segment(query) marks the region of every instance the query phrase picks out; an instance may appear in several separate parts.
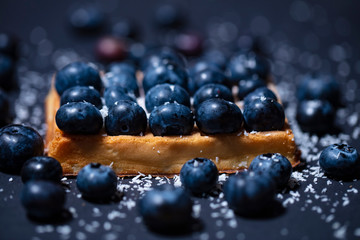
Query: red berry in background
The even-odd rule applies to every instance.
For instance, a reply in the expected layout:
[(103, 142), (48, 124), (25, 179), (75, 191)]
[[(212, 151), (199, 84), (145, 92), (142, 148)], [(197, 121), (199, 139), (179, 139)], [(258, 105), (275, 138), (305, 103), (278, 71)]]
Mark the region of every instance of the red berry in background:
[(107, 62), (121, 61), (122, 60), (126, 57), (127, 53), (127, 49), (126, 44), (122, 39), (110, 36), (105, 36), (100, 39), (97, 43), (95, 49), (96, 55), (100, 61)]
[(174, 45), (177, 50), (183, 54), (187, 56), (199, 56), (203, 51), (203, 38), (198, 33), (192, 32), (186, 32), (184, 33), (180, 33), (175, 37), (174, 41)]

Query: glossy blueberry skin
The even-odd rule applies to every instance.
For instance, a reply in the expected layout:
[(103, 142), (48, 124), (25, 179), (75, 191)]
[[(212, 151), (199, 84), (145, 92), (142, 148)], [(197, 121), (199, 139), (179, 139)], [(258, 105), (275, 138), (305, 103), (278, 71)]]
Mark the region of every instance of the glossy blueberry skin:
[(296, 118), (302, 130), (307, 132), (316, 133), (320, 133), (318, 134), (329, 132), (334, 123), (334, 120), (336, 115), (336, 111), (332, 105), (328, 101), (322, 100), (304, 100), (298, 104), (297, 109), (297, 113)]
[(299, 101), (308, 100), (326, 100), (330, 102), (333, 106), (338, 107), (340, 104), (340, 97), (341, 93), (339, 84), (333, 77), (324, 75), (320, 75), (318, 76), (306, 76), (300, 83), (297, 88), (297, 97)]
[(61, 106), (58, 110), (55, 117), (56, 123), (60, 130), (66, 133), (71, 134), (97, 134), (101, 129), (103, 125), (103, 119), (101, 114), (99, 110), (93, 105), (89, 103), (85, 102), (73, 102)]
[(266, 87), (260, 87), (246, 95), (246, 96), (244, 99), (244, 104), (247, 104), (252, 101), (259, 98), (264, 97), (273, 99), (277, 101), (277, 96), (274, 94), (275, 93)]
[(190, 97), (188, 93), (185, 89), (180, 86), (176, 85), (173, 85), (165, 83), (166, 84), (159, 84), (151, 88), (146, 94), (145, 99), (145, 103), (147, 111), (150, 112), (155, 108), (168, 102), (170, 103), (174, 103), (175, 102), (186, 106), (190, 108)]
[(213, 83), (214, 84), (221, 84), (230, 88), (231, 88), (231, 85), (226, 77), (223, 73), (219, 71), (215, 71), (210, 69), (206, 69), (202, 71), (197, 73), (193, 76), (193, 80), (195, 84), (196, 89), (198, 89), (203, 86), (207, 84)]
[(188, 74), (185, 70), (178, 66), (169, 64), (162, 64), (160, 65), (155, 67), (151, 67), (146, 70), (144, 74), (143, 85), (143, 86), (145, 93), (153, 87), (158, 84), (168, 83), (171, 84), (178, 85), (184, 88), (185, 89), (187, 89)]
[(44, 143), (42, 138), (38, 132), (32, 128), (27, 126), (19, 125), (13, 125), (6, 126), (0, 129), (0, 169), (7, 172), (15, 173), (19, 173), (25, 161), (34, 156), (43, 155), (44, 149)]
[(59, 162), (55, 159), (51, 157), (45, 156), (37, 156), (31, 158), (25, 162), (22, 168), (21, 172), (21, 176), (23, 183), (25, 183), (31, 180), (47, 180), (56, 182), (60, 182), (61, 179), (63, 175), (63, 171), (61, 166)]
[(276, 187), (272, 179), (267, 175), (257, 174), (253, 172), (241, 172), (236, 175), (231, 175), (225, 183), (223, 187), (224, 196), (230, 208), (232, 208), (236, 214), (247, 217), (251, 217), (260, 215), (265, 209), (269, 207), (273, 201), (275, 196)]
[(319, 162), (320, 166), (324, 171), (328, 175), (335, 178), (348, 180), (348, 179), (356, 178), (360, 176), (360, 159), (357, 150), (353, 147), (346, 144), (334, 144), (329, 146), (322, 151), (320, 155)]
[(6, 93), (0, 89), (0, 127), (2, 127), (10, 123), (9, 103), (8, 97)]
[(83, 5), (76, 7), (78, 8), (71, 9), (71, 11), (69, 15), (69, 22), (71, 26), (72, 27), (76, 30), (80, 32), (87, 33), (95, 32), (101, 30), (101, 29), (105, 22), (105, 17), (104, 15), (96, 5), (90, 4), (83, 4)]
[(198, 194), (205, 193), (209, 192), (212, 188), (214, 188), (218, 180), (219, 173), (217, 168), (215, 164), (211, 160), (204, 158), (195, 158), (186, 162), (181, 169), (180, 173), (180, 177), (182, 185), (186, 189), (190, 190), (194, 194)]
[(168, 103), (170, 104), (165, 104), (158, 107), (153, 110), (150, 115), (149, 120), (149, 126), (152, 133), (156, 136), (183, 135), (188, 135), (192, 132), (194, 125), (193, 115), (190, 108), (180, 104), (174, 103)]
[(132, 101), (125, 100), (121, 100), (114, 104), (109, 110), (108, 115), (105, 119), (105, 127), (107, 134), (112, 136), (121, 135), (140, 135), (141, 133), (145, 133), (147, 125), (147, 119), (145, 111), (136, 103)]
[(259, 79), (255, 74), (253, 77), (246, 79), (240, 80), (238, 84), (239, 89), (238, 92), (238, 96), (239, 100), (243, 100), (247, 95), (256, 90), (259, 88), (266, 87), (266, 86), (265, 82), (261, 79)]
[(41, 220), (43, 220), (60, 217), (63, 210), (66, 199), (66, 194), (64, 189), (58, 184), (51, 181), (37, 180), (29, 181), (24, 185), (22, 190), (20, 199), (22, 204), (26, 210), (29, 217)]
[(248, 170), (255, 172), (255, 173), (268, 174), (274, 181), (278, 190), (280, 190), (286, 187), (292, 173), (292, 168), (291, 164), (287, 158), (278, 153), (266, 153), (268, 154), (263, 154), (256, 157), (251, 163)]
[(0, 54), (0, 88), (4, 89), (5, 90), (9, 90), (13, 88), (15, 84), (14, 80), (15, 64), (13, 60), (8, 56), (1, 53)]
[(153, 50), (146, 54), (146, 55), (142, 61), (141, 66), (142, 70), (145, 71), (150, 67), (156, 67), (160, 65), (165, 65), (170, 63), (174, 65), (176, 65), (181, 68), (185, 68), (186, 66), (186, 60), (184, 56), (170, 48), (166, 47), (164, 47), (160, 49)]
[(120, 87), (124, 89), (129, 93), (131, 93), (136, 96), (139, 96), (139, 88), (137, 82), (136, 76), (130, 72), (122, 71), (124, 72), (115, 72), (117, 73), (111, 72), (107, 73), (105, 76), (107, 87)]
[(259, 76), (260, 78), (265, 79), (268, 77), (270, 70), (270, 65), (268, 61), (263, 57), (252, 52), (240, 52), (231, 58), (228, 64), (228, 70), (232, 83), (236, 83), (241, 80), (246, 79), (250, 77), (255, 74)]
[(99, 109), (103, 108), (102, 107), (102, 102), (100, 94), (97, 90), (91, 87), (83, 86), (74, 86), (64, 91), (64, 92), (61, 96), (60, 102), (60, 106), (71, 102), (84, 102), (84, 101), (92, 104)]
[(250, 102), (244, 106), (244, 111), (243, 113), (245, 122), (245, 126), (248, 131), (265, 131), (282, 130), (285, 122), (285, 116), (283, 108), (278, 102), (273, 99), (269, 98), (259, 98)]
[(214, 84), (212, 83), (204, 85), (195, 92), (193, 100), (193, 105), (196, 110), (200, 104), (205, 101), (212, 98), (218, 98), (223, 99), (227, 101), (233, 102), (233, 96), (231, 90), (227, 87), (221, 84)]
[(237, 132), (241, 129), (243, 122), (243, 116), (239, 107), (233, 103), (222, 99), (217, 98), (213, 98), (205, 101), (199, 105), (199, 106), (196, 110), (195, 119), (196, 117), (196, 123), (198, 127), (203, 133), (207, 134), (211, 134), (232, 133)]
[(102, 82), (99, 73), (95, 68), (88, 64), (83, 62), (74, 62), (67, 65), (63, 68), (57, 72), (55, 80), (55, 87), (60, 96), (65, 90), (74, 86), (92, 86), (101, 93), (102, 89)]
[(188, 193), (182, 188), (176, 188), (172, 185), (167, 184), (158, 186), (144, 194), (143, 198), (140, 199), (138, 203), (138, 208), (139, 212), (142, 217), (145, 224), (151, 229), (156, 231), (165, 232), (177, 230), (184, 229), (188, 227), (192, 219), (191, 215), (192, 211), (192, 202)]
[(136, 69), (134, 65), (129, 63), (123, 62), (113, 62), (115, 63), (111, 63), (108, 68), (108, 71), (114, 73), (114, 74), (119, 73), (129, 73), (133, 75), (137, 74), (136, 73)]
[(109, 200), (116, 193), (117, 189), (117, 177), (114, 171), (110, 167), (102, 165), (98, 163), (90, 163), (81, 169), (78, 174), (76, 181), (77, 188), (81, 192), (83, 197), (92, 200)]
[(4, 54), (10, 57), (15, 60), (18, 58), (18, 39), (14, 36), (10, 34), (2, 32), (0, 34), (0, 53)]
[(127, 100), (136, 102), (136, 98), (132, 93), (127, 91), (127, 89), (123, 88), (124, 87), (113, 85), (115, 86), (110, 86), (105, 89), (104, 97), (106, 106), (109, 108), (110, 108), (118, 101), (123, 100)]

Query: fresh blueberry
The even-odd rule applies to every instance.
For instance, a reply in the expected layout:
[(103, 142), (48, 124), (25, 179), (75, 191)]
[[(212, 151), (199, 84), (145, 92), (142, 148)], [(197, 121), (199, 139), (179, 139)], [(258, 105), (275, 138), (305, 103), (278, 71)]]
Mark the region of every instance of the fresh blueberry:
[(109, 110), (108, 115), (105, 119), (105, 126), (107, 134), (112, 136), (119, 135), (140, 135), (141, 133), (145, 133), (147, 125), (147, 119), (145, 111), (136, 103), (132, 101), (122, 100), (115, 103)]
[(353, 147), (346, 144), (334, 144), (329, 146), (322, 151), (320, 155), (319, 162), (320, 166), (324, 171), (328, 175), (336, 178), (343, 179), (349, 179), (356, 178), (360, 176), (360, 159), (357, 150)]
[(324, 100), (304, 100), (298, 104), (296, 118), (302, 130), (307, 132), (316, 133), (322, 134), (328, 132), (333, 126), (336, 113), (334, 108), (328, 101)]
[(65, 203), (66, 197), (65, 190), (58, 184), (51, 181), (35, 180), (26, 183), (23, 188), (21, 194), (21, 202), (24, 207), (28, 213), (29, 217), (37, 219), (42, 220), (59, 217), (63, 211)]
[(10, 123), (9, 102), (9, 101), (8, 97), (6, 93), (0, 89), (0, 127), (2, 127)]
[(105, 89), (104, 97), (106, 106), (109, 108), (111, 108), (117, 101), (126, 100), (136, 102), (136, 98), (135, 95), (134, 95), (126, 89), (120, 86), (114, 85), (112, 86), (110, 86)]
[(73, 27), (77, 31), (86, 33), (95, 32), (99, 31), (103, 27), (105, 22), (105, 18), (104, 14), (100, 9), (100, 8), (92, 4), (82, 4), (82, 5), (75, 7), (74, 8), (70, 10), (69, 22), (72, 28)]
[(160, 65), (155, 67), (151, 67), (146, 70), (144, 74), (143, 85), (144, 91), (146, 92), (151, 88), (158, 84), (166, 83), (179, 85), (185, 89), (187, 89), (187, 87), (188, 75), (186, 71), (180, 67), (176, 65), (168, 64), (162, 64)]
[(4, 54), (10, 57), (15, 60), (18, 58), (18, 41), (16, 37), (10, 34), (2, 32), (1, 34), (0, 32), (0, 53)]
[(121, 73), (129, 73), (133, 75), (136, 75), (136, 69), (134, 65), (129, 63), (123, 62), (114, 62), (109, 65), (108, 71), (114, 73), (114, 74)]
[(44, 149), (44, 143), (42, 138), (38, 132), (32, 128), (27, 126), (19, 125), (13, 125), (6, 126), (0, 129), (0, 169), (4, 171), (9, 172), (19, 173), (25, 161), (34, 156), (43, 155)]
[(221, 84), (231, 88), (231, 86), (227, 78), (222, 72), (210, 69), (206, 69), (202, 71), (197, 73), (193, 76), (193, 80), (195, 83), (196, 89), (198, 89), (203, 86), (210, 83), (219, 84)]
[(173, 85), (165, 83), (166, 84), (160, 84), (153, 87), (146, 93), (145, 99), (145, 103), (147, 111), (150, 112), (156, 107), (157, 107), (166, 103), (174, 103), (174, 102), (190, 107), (190, 97), (186, 90), (183, 88), (177, 85)]
[(203, 57), (207, 62), (215, 64), (219, 69), (224, 69), (226, 68), (227, 58), (225, 54), (221, 50), (217, 49), (210, 49), (206, 51), (205, 50)]
[(241, 111), (239, 107), (233, 103), (222, 99), (217, 98), (213, 98), (205, 101), (199, 105), (199, 106), (196, 110), (195, 118), (196, 116), (196, 123), (198, 127), (203, 133), (208, 134), (231, 133), (237, 132), (241, 129), (243, 122), (243, 117)]
[(248, 104), (250, 102), (254, 100), (262, 97), (269, 98), (273, 99), (277, 101), (277, 96), (274, 94), (275, 93), (266, 87), (260, 87), (246, 95), (246, 96), (244, 99), (244, 104)]
[(100, 61), (107, 63), (115, 62), (124, 60), (126, 58), (127, 54), (127, 44), (124, 39), (119, 38), (112, 36), (105, 36), (100, 38), (97, 42), (95, 46), (95, 50), (96, 56)]
[(276, 189), (276, 187), (272, 179), (267, 175), (257, 174), (253, 172), (242, 172), (236, 175), (231, 175), (225, 183), (223, 188), (224, 196), (230, 208), (231, 208), (239, 215), (248, 217), (252, 217), (257, 216), (264, 212), (271, 204), (274, 200)]
[(92, 66), (83, 62), (74, 62), (67, 65), (56, 73), (55, 83), (55, 87), (60, 96), (61, 96), (64, 91), (69, 88), (75, 86), (92, 86), (101, 93), (102, 87), (102, 82), (98, 71)]
[(21, 172), (21, 176), (23, 183), (27, 182), (31, 180), (47, 180), (56, 182), (60, 182), (61, 179), (63, 175), (63, 171), (61, 166), (59, 162), (55, 159), (51, 157), (43, 156), (37, 156), (31, 158), (25, 162), (22, 168)]
[(15, 64), (13, 60), (8, 56), (1, 53), (0, 54), (0, 88), (4, 89), (5, 90), (9, 90), (13, 88), (16, 85), (14, 81), (15, 68)]
[(204, 85), (199, 89), (198, 89), (194, 95), (193, 101), (193, 105), (196, 110), (200, 104), (205, 101), (212, 98), (218, 98), (233, 102), (233, 96), (231, 90), (227, 87), (221, 84), (215, 84), (212, 83)]
[(239, 81), (238, 86), (238, 96), (239, 100), (243, 100), (248, 94), (258, 89), (259, 88), (266, 87), (266, 86), (265, 82), (261, 79), (259, 79), (257, 75), (253, 75), (251, 78), (243, 79)]
[(183, 32), (176, 34), (175, 39), (174, 37), (173, 43), (176, 49), (180, 52), (186, 56), (191, 57), (198, 56), (203, 53), (204, 45), (204, 40), (202, 36), (198, 33), (194, 32)]
[(102, 108), (102, 102), (100, 94), (97, 90), (91, 87), (85, 86), (74, 86), (64, 91), (64, 92), (61, 96), (60, 106), (71, 102), (87, 102), (92, 104), (96, 107), (100, 109)]
[(241, 80), (249, 78), (256, 73), (260, 78), (265, 79), (268, 77), (270, 70), (270, 65), (268, 61), (263, 57), (252, 52), (245, 53), (241, 52), (231, 58), (228, 64), (228, 69), (230, 78), (234, 84)]
[(110, 167), (102, 165), (98, 163), (90, 163), (80, 170), (77, 177), (76, 181), (77, 187), (82, 194), (82, 196), (88, 199), (93, 200), (109, 200), (116, 193), (117, 189), (117, 177), (114, 171)]
[(219, 173), (217, 168), (215, 164), (211, 160), (204, 158), (195, 158), (186, 162), (181, 169), (180, 173), (180, 177), (182, 185), (193, 193), (196, 194), (207, 193), (213, 188), (214, 188), (218, 180)]
[(166, 64), (170, 63), (173, 65), (177, 65), (182, 68), (186, 68), (186, 59), (180, 54), (170, 48), (165, 47), (163, 48), (154, 50), (149, 52), (142, 61), (141, 66), (142, 64), (142, 68), (145, 72), (149, 67), (157, 67), (157, 66)]
[(340, 97), (341, 93), (339, 84), (333, 77), (325, 75), (320, 75), (318, 76), (306, 76), (300, 83), (297, 89), (297, 97), (299, 101), (308, 100), (325, 100), (329, 101), (332, 105), (336, 107), (340, 105)]
[(263, 154), (256, 157), (250, 164), (249, 169), (250, 170), (256, 173), (268, 174), (274, 181), (276, 185), (278, 190), (283, 189), (287, 184), (290, 178), (292, 172), (292, 168), (291, 164), (287, 158), (278, 153), (266, 153), (268, 154)]
[(136, 76), (130, 72), (124, 71), (120, 72), (110, 72), (105, 75), (105, 80), (108, 88), (109, 87), (120, 87), (124, 89), (128, 92), (134, 94), (135, 96), (139, 96), (139, 88), (137, 82)]
[(262, 97), (254, 100), (250, 102), (244, 106), (244, 111), (243, 113), (245, 122), (245, 126), (248, 131), (263, 131), (282, 130), (285, 122), (285, 116), (283, 108), (277, 101), (271, 98)]
[(157, 231), (163, 232), (180, 231), (188, 228), (192, 219), (191, 212), (192, 214), (192, 202), (188, 193), (184, 189), (180, 188), (176, 188), (173, 186), (168, 184), (157, 186), (157, 187), (145, 193), (143, 197), (139, 200), (138, 205), (139, 212), (142, 217), (145, 224), (151, 229)]
[(60, 129), (66, 133), (71, 134), (97, 134), (101, 129), (103, 125), (103, 119), (101, 114), (99, 110), (93, 105), (89, 103), (85, 102), (73, 102), (61, 106), (58, 110), (55, 117), (56, 123), (59, 129)]
[(188, 135), (192, 132), (194, 125), (193, 115), (189, 107), (176, 103), (168, 103), (170, 104), (165, 104), (158, 107), (153, 110), (150, 115), (149, 120), (149, 126), (152, 133), (156, 136), (181, 135)]
[(130, 39), (137, 39), (139, 36), (139, 27), (134, 23), (136, 22), (129, 20), (131, 19), (123, 19), (119, 20), (113, 25), (112, 30), (112, 35), (118, 37)]
[(156, 25), (160, 28), (170, 29), (179, 28), (183, 26), (185, 22), (184, 14), (181, 10), (180, 8), (175, 5), (171, 4), (165, 4), (160, 6), (156, 9), (155, 16), (155, 21)]
[(196, 62), (193, 67), (191, 67), (189, 74), (191, 76), (193, 76), (200, 72), (204, 71), (205, 70), (210, 70), (214, 71), (221, 72), (221, 68), (215, 63), (210, 61), (211, 60), (202, 60), (197, 62)]

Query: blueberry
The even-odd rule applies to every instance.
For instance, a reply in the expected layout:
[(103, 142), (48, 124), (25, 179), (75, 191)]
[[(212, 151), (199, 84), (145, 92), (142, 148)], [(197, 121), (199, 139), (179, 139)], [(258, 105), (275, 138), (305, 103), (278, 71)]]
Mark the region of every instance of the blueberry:
[(210, 49), (206, 51), (205, 50), (203, 57), (204, 59), (210, 63), (212, 63), (216, 65), (219, 69), (224, 69), (226, 68), (227, 58), (225, 54), (221, 50), (217, 49)]
[(307, 132), (316, 133), (322, 134), (328, 132), (333, 126), (336, 113), (334, 108), (328, 101), (324, 100), (304, 100), (298, 104), (296, 118), (302, 130)]
[(135, 22), (130, 20), (131, 19), (122, 19), (120, 20), (119, 20), (113, 25), (112, 30), (112, 35), (118, 37), (132, 39), (137, 39), (139, 36), (139, 29)]
[(147, 119), (145, 111), (136, 103), (132, 101), (122, 100), (115, 103), (109, 110), (108, 115), (105, 119), (105, 126), (107, 134), (112, 136), (119, 135), (139, 135), (145, 133), (147, 125)]
[(38, 132), (32, 128), (27, 126), (19, 125), (13, 125), (6, 126), (0, 129), (0, 169), (4, 171), (10, 172), (19, 173), (25, 161), (34, 156), (43, 155), (44, 147), (44, 143), (42, 138)]
[(89, 103), (85, 102), (73, 102), (61, 106), (58, 110), (55, 117), (56, 123), (59, 129), (69, 134), (97, 134), (101, 129), (103, 125), (103, 119), (101, 114), (99, 110), (93, 105)]
[(180, 174), (180, 178), (183, 186), (190, 191), (195, 194), (207, 193), (213, 188), (214, 188), (218, 180), (219, 173), (217, 168), (215, 164), (211, 160), (204, 158), (195, 158), (186, 162), (181, 169)]
[(13, 60), (8, 56), (1, 53), (0, 54), (0, 88), (4, 89), (5, 90), (9, 90), (13, 88), (16, 85), (14, 81), (15, 68), (15, 64)]
[(203, 85), (200, 89), (198, 89), (194, 95), (193, 101), (193, 105), (196, 110), (200, 104), (205, 101), (212, 98), (218, 98), (233, 102), (233, 96), (231, 90), (227, 87), (221, 84), (214, 84), (210, 83), (210, 84)]
[(165, 104), (158, 107), (153, 110), (150, 115), (149, 120), (149, 126), (152, 133), (156, 136), (181, 135), (188, 135), (192, 132), (194, 125), (193, 115), (190, 109), (183, 105), (175, 103), (168, 103), (170, 104)]
[(193, 76), (193, 80), (195, 83), (196, 90), (203, 86), (207, 84), (212, 83), (221, 84), (231, 88), (231, 86), (226, 77), (222, 72), (210, 69), (206, 69), (202, 71), (197, 73)]
[(241, 129), (243, 122), (243, 117), (241, 111), (238, 106), (231, 102), (221, 99), (217, 98), (213, 98), (205, 101), (196, 109), (196, 113), (195, 115), (196, 119), (196, 123), (198, 127), (203, 133), (208, 134), (231, 133), (237, 132)]
[(129, 63), (123, 62), (113, 62), (115, 63), (111, 63), (108, 68), (108, 71), (114, 73), (114, 74), (121, 73), (128, 73), (134, 75), (136, 75), (136, 69), (134, 65)]
[(108, 63), (117, 61), (121, 61), (125, 59), (127, 55), (127, 45), (124, 39), (117, 38), (113, 36), (105, 36), (101, 38), (100, 38), (96, 44), (95, 47), (95, 52), (98, 59), (103, 62)]
[(135, 95), (134, 95), (126, 89), (120, 86), (114, 85), (112, 86), (110, 86), (105, 89), (104, 97), (106, 106), (109, 108), (111, 108), (117, 101), (126, 100), (136, 102), (136, 98)]
[(155, 16), (155, 21), (156, 25), (160, 28), (164, 28), (169, 29), (179, 28), (183, 26), (185, 22), (184, 14), (181, 10), (180, 8), (175, 5), (171, 4), (165, 4), (160, 6), (156, 9)]
[(60, 106), (61, 105), (63, 105), (67, 103), (74, 102), (87, 102), (92, 104), (96, 107), (100, 109), (102, 108), (102, 102), (100, 94), (97, 90), (91, 87), (83, 86), (74, 86), (64, 91), (64, 92), (61, 96)]
[(297, 97), (299, 101), (308, 100), (325, 100), (329, 101), (332, 105), (336, 107), (340, 105), (340, 97), (341, 93), (339, 84), (333, 77), (325, 75), (321, 75), (317, 76), (307, 76), (302, 80), (298, 86), (297, 91)]
[(147, 54), (146, 55), (141, 64), (144, 71), (150, 67), (157, 67), (157, 66), (166, 64), (170, 63), (173, 65), (177, 65), (178, 67), (185, 68), (186, 66), (186, 60), (183, 56), (172, 49), (170, 48), (165, 47), (163, 48), (151, 51)]
[(164, 232), (177, 231), (186, 229), (190, 224), (192, 217), (191, 215), (192, 211), (192, 202), (189, 195), (184, 189), (180, 188), (176, 188), (173, 186), (168, 184), (157, 186), (157, 187), (145, 193), (143, 197), (139, 200), (138, 205), (139, 212), (142, 217), (145, 224), (151, 229), (157, 231)]
[(77, 177), (76, 182), (77, 187), (82, 194), (82, 196), (88, 199), (93, 200), (109, 200), (116, 193), (117, 187), (117, 177), (114, 171), (110, 167), (102, 165), (98, 163), (90, 163), (80, 170)]
[(8, 97), (6, 93), (0, 89), (0, 127), (2, 127), (10, 123), (10, 118), (9, 105), (9, 101)]
[(270, 65), (268, 61), (263, 57), (252, 52), (240, 52), (231, 58), (228, 64), (228, 69), (232, 82), (236, 83), (241, 80), (246, 79), (250, 77), (255, 74), (259, 76), (260, 78), (265, 79), (268, 77), (270, 70)]
[(246, 96), (244, 99), (244, 104), (247, 104), (252, 101), (259, 98), (264, 97), (273, 99), (277, 101), (277, 96), (274, 94), (275, 93), (266, 87), (260, 87), (246, 95)]
[(187, 89), (187, 87), (188, 75), (186, 71), (180, 67), (176, 65), (168, 64), (162, 64), (160, 65), (155, 67), (151, 67), (146, 70), (144, 74), (143, 85), (144, 90), (146, 93), (149, 89), (158, 84), (166, 83), (179, 85), (185, 89)]
[(264, 212), (271, 204), (274, 200), (276, 189), (276, 187), (272, 179), (267, 175), (257, 174), (253, 172), (242, 172), (236, 175), (231, 175), (225, 183), (223, 188), (224, 196), (230, 208), (232, 208), (237, 214), (242, 216), (249, 217), (257, 216)]
[(257, 75), (255, 75), (250, 78), (244, 79), (239, 81), (238, 86), (239, 87), (238, 92), (238, 96), (239, 100), (243, 100), (248, 94), (258, 89), (259, 88), (266, 87), (266, 86), (265, 82), (261, 79), (259, 79)]
[(248, 131), (265, 131), (282, 130), (285, 122), (285, 116), (283, 108), (276, 100), (269, 98), (263, 97), (254, 100), (245, 105), (243, 115), (244, 113), (245, 126)]
[(193, 76), (200, 72), (204, 71), (205, 70), (210, 70), (214, 71), (221, 72), (221, 68), (215, 63), (214, 63), (209, 60), (203, 60), (196, 62), (193, 67), (192, 66), (189, 73), (191, 77), (192, 76)]
[(92, 66), (83, 62), (74, 62), (67, 65), (56, 73), (55, 83), (55, 87), (60, 96), (61, 96), (64, 91), (69, 88), (75, 86), (92, 86), (101, 93), (102, 87), (102, 82), (98, 71)]
[(195, 32), (184, 32), (176, 34), (176, 35), (173, 41), (175, 48), (180, 52), (186, 56), (190, 57), (199, 56), (203, 51), (204, 45), (204, 41), (203, 37), (199, 34)]
[(26, 183), (23, 188), (21, 194), (21, 203), (25, 208), (29, 216), (36, 219), (42, 220), (59, 217), (63, 211), (66, 198), (65, 190), (58, 184), (51, 181), (35, 180)]
[(16, 37), (10, 34), (2, 32), (1, 34), (0, 32), (0, 53), (8, 56), (15, 60), (18, 58), (18, 41)]
[(43, 156), (37, 156), (31, 158), (25, 162), (22, 168), (21, 172), (21, 176), (23, 183), (27, 182), (31, 180), (47, 180), (56, 182), (60, 182), (61, 179), (63, 175), (63, 171), (61, 166), (59, 162), (55, 159), (51, 157)]
[(287, 186), (289, 180), (292, 172), (292, 168), (291, 164), (287, 158), (278, 153), (266, 153), (268, 154), (263, 154), (256, 157), (251, 163), (248, 169), (256, 173), (268, 174), (274, 181), (276, 185), (278, 190), (280, 190)]
[(334, 144), (329, 146), (322, 151), (320, 155), (319, 162), (320, 166), (324, 171), (328, 175), (335, 178), (343, 179), (348, 180), (346, 179), (358, 178), (360, 175), (360, 159), (357, 150), (353, 147), (346, 144)]
[(139, 96), (139, 90), (136, 77), (133, 73), (126, 71), (121, 71), (123, 72), (119, 72), (113, 73), (115, 72), (110, 72), (105, 75), (106, 83), (108, 87), (122, 87), (120, 88), (126, 89), (127, 92), (131, 93), (136, 96)]
[(177, 85), (173, 85), (165, 83), (166, 84), (160, 84), (153, 87), (146, 93), (145, 99), (145, 103), (147, 111), (150, 112), (156, 107), (157, 107), (166, 103), (174, 103), (174, 102), (190, 107), (190, 97), (186, 90), (183, 88)]
[(100, 11), (100, 8), (95, 5), (91, 4), (84, 4), (71, 9), (69, 18), (69, 22), (71, 26), (72, 27), (76, 30), (80, 32), (86, 33), (95, 32), (99, 31), (103, 27), (105, 22), (105, 18), (104, 13)]

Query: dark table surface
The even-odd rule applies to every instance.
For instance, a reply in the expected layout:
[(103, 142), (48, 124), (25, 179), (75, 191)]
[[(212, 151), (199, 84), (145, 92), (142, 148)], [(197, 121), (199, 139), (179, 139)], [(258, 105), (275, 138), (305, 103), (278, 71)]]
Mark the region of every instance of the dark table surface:
[[(66, 209), (71, 213), (71, 217), (61, 222), (41, 223), (28, 219), (20, 203), (19, 196), (23, 185), (19, 176), (0, 173), (0, 239), (170, 239), (341, 239), (360, 239), (360, 181), (356, 180), (348, 182), (338, 181), (327, 178), (319, 167), (317, 159), (321, 150), (332, 143), (346, 142), (360, 150), (360, 129), (359, 125), (360, 95), (358, 89), (360, 70), (360, 37), (358, 12), (360, 3), (353, 1), (245, 1), (181, 1), (177, 2), (187, 13), (189, 27), (206, 35), (220, 21), (235, 23), (235, 30), (231, 31), (232, 41), (245, 34), (258, 35), (264, 39), (272, 62), (272, 71), (296, 137), (296, 141), (303, 153), (304, 166), (294, 170), (292, 182), (294, 186), (277, 195), (278, 209), (273, 216), (251, 219), (236, 216), (228, 208), (222, 194), (200, 198), (194, 198), (195, 216), (198, 221), (194, 226), (193, 232), (178, 236), (161, 235), (147, 230), (137, 212), (136, 202), (141, 194), (150, 187), (171, 180), (139, 177), (119, 180), (124, 196), (121, 201), (108, 204), (97, 204), (82, 200), (75, 185), (75, 179), (63, 180), (68, 186)], [(30, 124), (44, 134), (47, 127), (43, 124), (44, 113), (42, 105), (53, 73), (64, 62), (76, 59), (94, 60), (93, 46), (100, 35), (85, 36), (74, 34), (66, 23), (67, 11), (74, 1), (48, 1), (2, 0), (0, 6), (0, 31), (8, 31), (17, 35), (22, 42), (22, 56), (18, 63), (18, 75), (20, 90), (12, 93), (14, 100), (13, 105), (16, 116), (13, 122)], [(330, 73), (338, 79), (342, 87), (344, 107), (337, 112), (337, 125), (340, 129), (340, 133), (318, 137), (301, 132), (294, 119), (296, 100), (293, 94), (302, 75), (315, 71)], [(162, 1), (123, 1), (107, 0), (97, 2), (108, 15), (108, 25), (121, 17), (133, 18), (141, 27), (144, 41), (155, 42), (158, 37), (152, 23), (153, 11)], [(214, 33), (213, 37), (221, 37), (221, 33)]]

